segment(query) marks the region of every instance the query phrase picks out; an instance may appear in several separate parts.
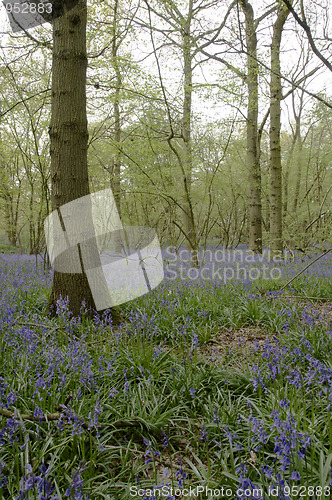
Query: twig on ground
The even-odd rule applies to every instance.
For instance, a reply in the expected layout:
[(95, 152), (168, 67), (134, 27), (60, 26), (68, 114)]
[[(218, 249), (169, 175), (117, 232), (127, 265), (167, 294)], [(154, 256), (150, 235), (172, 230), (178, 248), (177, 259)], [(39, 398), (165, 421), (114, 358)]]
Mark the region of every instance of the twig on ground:
[(332, 301), (332, 298), (322, 297), (303, 296), (294, 295), (282, 295), (281, 298), (288, 298), (301, 299), (310, 300), (327, 301)]
[[(14, 413), (0, 407), (0, 415), (1, 415), (7, 418), (14, 418), (17, 420), (29, 420), (38, 422), (45, 421), (53, 421), (60, 420), (62, 417), (64, 421), (68, 421), (68, 416), (65, 415), (65, 410), (71, 410), (64, 405), (60, 407), (58, 406), (55, 408), (64, 410), (60, 413), (53, 413), (45, 414), (40, 416), (36, 416), (32, 414), (21, 414), (18, 412)], [(154, 435), (159, 437), (163, 432), (158, 429), (151, 428), (145, 424), (142, 420), (137, 417), (133, 417), (132, 419), (123, 421), (118, 421), (107, 424), (103, 424), (97, 425), (98, 429), (106, 428), (111, 426), (115, 427), (134, 428), (138, 428), (143, 427), (149, 432)], [(78, 416), (80, 423), (81, 427), (91, 433), (93, 425), (92, 426), (85, 422), (82, 418)], [(72, 395), (68, 395), (66, 399), (67, 403), (71, 399)]]
[(332, 251), (332, 248), (330, 248), (318, 257), (311, 262), (302, 270), (295, 276), (284, 285), (279, 291), (280, 292), (282, 291), (299, 276), (312, 265), (321, 258), (327, 254)]
[(21, 326), (32, 326), (49, 329), (56, 329), (60, 328), (60, 326), (54, 325), (53, 326), (29, 322), (19, 322), (18, 324)]
[(7, 418), (12, 418), (26, 420), (38, 421), (38, 422), (41, 420), (50, 421), (58, 420), (65, 415), (62, 414), (64, 413), (60, 413), (46, 414), (42, 416), (35, 416), (31, 414), (26, 414), (14, 413), (2, 408), (0, 408), (0, 415), (1, 415)]

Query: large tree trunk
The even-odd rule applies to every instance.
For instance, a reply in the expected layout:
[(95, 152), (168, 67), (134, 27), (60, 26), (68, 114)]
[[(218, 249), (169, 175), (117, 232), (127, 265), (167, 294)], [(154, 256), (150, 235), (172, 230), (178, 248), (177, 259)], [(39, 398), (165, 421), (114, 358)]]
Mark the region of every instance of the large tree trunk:
[[(52, 114), (49, 132), (50, 141), (52, 191), (52, 210), (57, 210), (63, 205), (78, 198), (89, 194), (89, 187), (87, 157), (88, 137), (86, 105), (86, 71), (87, 65), (86, 42), (86, 0), (81, 0), (76, 7), (53, 22), (53, 53), (52, 76)], [(49, 307), (55, 306), (60, 297), (69, 297), (69, 307), (75, 315), (79, 314), (83, 299), (87, 306), (94, 307), (94, 303), (87, 278), (84, 273), (63, 273), (55, 271)]]
[(249, 236), (249, 247), (254, 253), (262, 253), (262, 212), (261, 189), (261, 173), (259, 157), (258, 120), (258, 73), (257, 50), (257, 39), (253, 8), (247, 0), (240, 0), (245, 17), (247, 54), (248, 52), (247, 61), (248, 106), (247, 117), (247, 166), (249, 174), (250, 196)]
[[(52, 187), (52, 202), (53, 210), (57, 212), (65, 235), (66, 226), (59, 209), (64, 205), (89, 194), (88, 166), (87, 161), (88, 135), (86, 105), (86, 71), (87, 67), (86, 38), (87, 4), (86, 0), (79, 0), (76, 6), (54, 21), (53, 28), (52, 100), (52, 114), (49, 132), (50, 136), (51, 169)], [(95, 303), (85, 271), (84, 263), (89, 262), (92, 270), (100, 260), (96, 242), (90, 237), (94, 232), (91, 213), (85, 203), (84, 210), (84, 222), (78, 230), (82, 235), (82, 243), (85, 236), (90, 238), (90, 243), (77, 244), (60, 257), (60, 268), (64, 267), (71, 272), (61, 272), (55, 270), (52, 290), (49, 303), (50, 310), (55, 314), (57, 302), (61, 298), (69, 298), (69, 308), (75, 316), (80, 315), (83, 300), (86, 307), (95, 309)], [(96, 269), (95, 278), (102, 289), (102, 293), (109, 294), (101, 270)], [(55, 260), (55, 268), (59, 267), (59, 261)], [(68, 234), (67, 240), (72, 235)]]
[(271, 178), (270, 201), (270, 236), (271, 240), (270, 245), (271, 250), (274, 255), (281, 255), (283, 251), (282, 228), (282, 176), (281, 153), (280, 136), (281, 122), (280, 124), (282, 91), (280, 72), (280, 46), (283, 27), (286, 21), (289, 11), (283, 6), (281, 6), (275, 23), (273, 27), (273, 34), (271, 48), (271, 70), (270, 93), (270, 172)]

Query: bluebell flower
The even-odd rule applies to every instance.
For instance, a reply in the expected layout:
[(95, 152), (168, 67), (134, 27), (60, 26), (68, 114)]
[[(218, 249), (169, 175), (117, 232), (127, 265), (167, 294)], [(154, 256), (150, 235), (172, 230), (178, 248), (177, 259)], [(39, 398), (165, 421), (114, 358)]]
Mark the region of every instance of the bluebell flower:
[(208, 440), (207, 435), (208, 437), (208, 434), (204, 425), (203, 424), (202, 429), (201, 435), (199, 439), (203, 441), (203, 442), (207, 442)]
[(218, 418), (218, 413), (216, 409), (214, 412), (213, 410), (213, 419), (214, 423), (221, 423), (221, 421), (219, 417)]
[(164, 437), (163, 438), (163, 446), (166, 447), (167, 447), (169, 443), (169, 439), (164, 430), (162, 430), (162, 433)]
[(72, 476), (72, 480), (71, 484), (68, 488), (65, 493), (65, 497), (69, 497), (72, 500), (90, 500), (87, 495), (83, 496), (83, 490), (84, 484), (83, 479), (81, 475), (84, 470), (88, 467), (83, 468), (79, 466), (76, 470), (73, 471)]
[(109, 396), (113, 398), (116, 397), (119, 393), (119, 391), (117, 389), (113, 388), (112, 388), (109, 393)]
[(159, 457), (161, 453), (152, 449), (152, 445), (150, 439), (149, 441), (145, 438), (143, 438), (143, 442), (146, 447), (146, 450), (144, 454), (145, 460), (145, 464), (147, 465), (153, 460), (154, 456)]
[(272, 476), (273, 472), (273, 469), (267, 465), (265, 465), (261, 467), (261, 471), (265, 476), (266, 478), (270, 480)]
[(281, 407), (282, 408), (289, 408), (289, 406), (290, 400), (286, 398), (281, 400), (280, 400), (279, 404)]
[(180, 467), (177, 471), (175, 475), (178, 480), (178, 484), (180, 488), (182, 488), (184, 484), (183, 481), (183, 479), (187, 479), (188, 476), (187, 475), (184, 471), (182, 467), (182, 461), (181, 457), (178, 457), (178, 459)]
[(4, 469), (6, 468), (6, 464), (4, 462), (0, 462), (0, 488), (1, 488), (7, 484), (8, 482), (7, 476), (4, 473)]

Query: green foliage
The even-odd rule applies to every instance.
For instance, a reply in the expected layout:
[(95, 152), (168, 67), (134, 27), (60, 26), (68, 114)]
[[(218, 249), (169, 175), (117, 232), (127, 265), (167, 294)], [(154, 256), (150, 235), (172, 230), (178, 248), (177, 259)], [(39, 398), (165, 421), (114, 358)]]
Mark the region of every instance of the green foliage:
[(0, 243), (0, 253), (11, 254), (15, 254), (19, 253), (19, 249), (9, 243)]
[[(323, 294), (331, 298), (331, 277), (296, 278), (286, 296), (270, 293), (281, 285), (262, 280), (258, 283), (167, 283), (122, 310), (127, 319), (120, 327), (113, 327), (107, 318), (91, 320), (83, 314), (81, 321), (71, 317), (64, 302), (59, 304), (58, 319), (45, 316), (49, 281), (40, 268), (2, 264), (2, 306), (0, 346), (1, 409), (29, 416), (15, 422), (1, 416), (1, 477), (7, 476), (8, 483), (0, 486), (3, 498), (16, 497), (22, 484), (29, 484), (29, 477), (39, 477), (42, 463), (48, 467), (47, 477), (59, 499), (66, 498), (65, 493), (75, 483), (74, 476), (80, 473), (88, 498), (126, 498), (139, 477), (141, 487), (147, 489), (164, 484), (178, 488), (181, 478), (185, 487), (231, 488), (234, 493), (245, 476), (266, 493), (269, 486), (276, 483), (279, 472), (290, 486), (314, 484), (327, 489), (330, 479), (332, 441), (328, 383), (332, 368), (331, 361), (332, 346), (329, 325), (316, 302), (289, 299), (288, 294)], [(32, 416), (62, 413), (63, 417), (47, 421)], [(295, 275), (296, 265), (288, 261), (289, 273)], [(289, 458), (290, 462), (283, 470), (282, 462)], [(302, 476), (295, 483), (293, 472)], [(30, 499), (37, 492), (29, 489)]]

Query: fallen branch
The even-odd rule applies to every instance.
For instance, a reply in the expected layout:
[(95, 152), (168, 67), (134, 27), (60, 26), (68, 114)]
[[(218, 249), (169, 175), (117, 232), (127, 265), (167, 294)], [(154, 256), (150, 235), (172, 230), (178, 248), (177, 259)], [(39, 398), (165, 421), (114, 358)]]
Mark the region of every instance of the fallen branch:
[[(65, 411), (70, 411), (67, 405), (72, 398), (73, 400), (73, 394), (69, 393), (66, 397), (64, 405), (55, 406), (55, 409), (62, 412), (45, 414), (38, 416), (31, 414), (20, 414), (18, 411), (14, 413), (7, 410), (3, 408), (0, 408), (0, 415), (1, 415), (7, 418), (14, 418), (17, 420), (21, 419), (21, 420), (44, 421), (54, 421), (59, 420), (63, 418), (68, 421), (68, 416), (65, 416)], [(80, 419), (82, 427), (89, 430), (89, 425), (85, 423), (83, 419)]]
[[(46, 421), (44, 422), (52, 421), (56, 421), (62, 419), (67, 423), (69, 418), (64, 412), (58, 413), (53, 413), (37, 416), (30, 414), (23, 414), (17, 413), (19, 412), (14, 413), (0, 407), (0, 415), (1, 415), (7, 418), (13, 418), (17, 420), (28, 420), (38, 422)], [(80, 426), (91, 434), (93, 430), (91, 425), (87, 424), (84, 420), (79, 417), (80, 421)], [(68, 408), (64, 408), (65, 411)]]
[(19, 322), (17, 323), (21, 326), (33, 326), (48, 329), (56, 329), (60, 328), (60, 326), (54, 325), (47, 325), (35, 323), (29, 322)]
[[(14, 418), (17, 420), (29, 420), (38, 422), (45, 421), (55, 421), (60, 420), (62, 417), (64, 421), (68, 421), (69, 417), (65, 415), (65, 411), (70, 410), (63, 405), (63, 413), (55, 413), (45, 414), (40, 416), (36, 416), (32, 414), (26, 414), (14, 413), (0, 407), (0, 415), (1, 415), (7, 418)], [(152, 434), (159, 437), (162, 433), (159, 429), (155, 429), (153, 425), (149, 426), (143, 420), (138, 417), (134, 417), (131, 419), (126, 421), (121, 421), (121, 420), (107, 424), (100, 424), (97, 426), (99, 430), (105, 428), (112, 426), (116, 428), (119, 427), (120, 428), (140, 428), (142, 427)], [(81, 427), (91, 433), (93, 425), (89, 425), (81, 418), (77, 416), (79, 418)], [(61, 407), (57, 406), (56, 409), (61, 408)]]
[(301, 299), (310, 300), (327, 301), (332, 301), (332, 298), (320, 297), (305, 296), (291, 295), (281, 295), (281, 298), (288, 298)]
[(41, 416), (35, 416), (31, 414), (24, 414), (14, 413), (2, 408), (0, 408), (0, 415), (1, 415), (7, 418), (12, 418), (26, 420), (38, 421), (39, 422), (40, 420), (51, 421), (59, 420), (60, 418), (64, 416), (63, 413), (58, 413), (48, 414)]
[(282, 291), (299, 276), (312, 265), (321, 258), (327, 254), (332, 251), (332, 248), (330, 248), (310, 263), (294, 277), (285, 284), (279, 291), (280, 292)]

